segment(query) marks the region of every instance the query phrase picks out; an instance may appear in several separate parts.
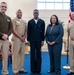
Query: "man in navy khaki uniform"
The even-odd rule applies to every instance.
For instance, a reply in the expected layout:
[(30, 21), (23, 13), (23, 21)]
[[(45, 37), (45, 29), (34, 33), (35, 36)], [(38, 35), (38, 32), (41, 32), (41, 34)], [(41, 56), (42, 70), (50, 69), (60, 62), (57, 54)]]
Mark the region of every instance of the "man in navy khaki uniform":
[(13, 45), (12, 49), (13, 47), (12, 52), (12, 64), (14, 75), (19, 75), (19, 73), (27, 73), (26, 69), (25, 71), (24, 68), (24, 54), (25, 56), (24, 51), (25, 45), (26, 31), (26, 21), (22, 19), (22, 13), (21, 9), (18, 9), (16, 13), (16, 17), (12, 20), (13, 24), (13, 34), (12, 41)]
[(68, 75), (74, 75), (74, 12), (71, 12), (71, 15), (72, 19), (70, 23), (68, 23), (68, 31), (70, 38), (70, 48), (69, 52), (70, 60), (70, 73), (69, 71)]

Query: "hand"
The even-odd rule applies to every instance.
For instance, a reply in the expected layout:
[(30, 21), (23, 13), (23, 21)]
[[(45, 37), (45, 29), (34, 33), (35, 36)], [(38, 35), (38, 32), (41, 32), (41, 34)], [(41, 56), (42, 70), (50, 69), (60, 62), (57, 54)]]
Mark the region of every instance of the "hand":
[(51, 42), (47, 41), (48, 44), (50, 45), (54, 45), (55, 43), (56, 42)]
[(51, 42), (51, 45), (54, 45), (55, 43), (56, 42)]
[(51, 42), (47, 41), (47, 44), (51, 45)]
[(3, 34), (2, 38), (3, 40), (7, 40), (8, 39), (8, 35), (7, 34)]
[(24, 43), (25, 41), (25, 36), (22, 37), (23, 41)]
[(30, 42), (28, 40), (28, 46), (30, 46)]
[(25, 42), (25, 41), (24, 37), (22, 37), (20, 38), (21, 42)]
[(44, 41), (42, 41), (41, 44), (42, 47), (44, 45)]

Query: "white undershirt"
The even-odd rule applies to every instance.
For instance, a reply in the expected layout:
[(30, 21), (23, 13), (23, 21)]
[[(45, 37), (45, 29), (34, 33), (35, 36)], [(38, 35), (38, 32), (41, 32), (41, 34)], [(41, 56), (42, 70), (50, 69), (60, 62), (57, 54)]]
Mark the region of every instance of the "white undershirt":
[(34, 20), (37, 25), (37, 21), (39, 20), (34, 19)]
[(21, 21), (22, 21), (22, 19), (18, 19)]

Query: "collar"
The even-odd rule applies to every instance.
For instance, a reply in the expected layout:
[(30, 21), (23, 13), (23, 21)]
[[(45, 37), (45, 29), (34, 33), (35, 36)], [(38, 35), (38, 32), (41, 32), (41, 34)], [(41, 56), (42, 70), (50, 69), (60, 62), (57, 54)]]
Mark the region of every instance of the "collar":
[(17, 20), (21, 21), (23, 20), (16, 17)]
[(1, 15), (5, 15), (5, 12), (4, 14), (0, 12)]

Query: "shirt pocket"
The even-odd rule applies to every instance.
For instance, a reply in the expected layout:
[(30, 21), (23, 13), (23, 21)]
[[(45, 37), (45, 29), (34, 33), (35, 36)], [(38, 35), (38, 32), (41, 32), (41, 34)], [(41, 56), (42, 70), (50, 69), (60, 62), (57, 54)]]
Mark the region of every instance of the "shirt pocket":
[(11, 23), (10, 19), (5, 19), (7, 20), (3, 22), (7, 25), (8, 25), (8, 28), (10, 28), (10, 21)]
[(21, 25), (22, 24), (18, 21), (16, 21), (15, 26), (16, 29), (20, 29)]
[(10, 22), (10, 19), (7, 19), (7, 22)]
[(18, 21), (16, 21), (16, 25), (18, 26), (22, 24)]

